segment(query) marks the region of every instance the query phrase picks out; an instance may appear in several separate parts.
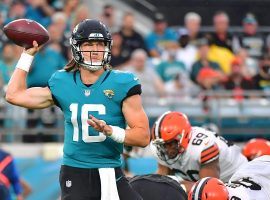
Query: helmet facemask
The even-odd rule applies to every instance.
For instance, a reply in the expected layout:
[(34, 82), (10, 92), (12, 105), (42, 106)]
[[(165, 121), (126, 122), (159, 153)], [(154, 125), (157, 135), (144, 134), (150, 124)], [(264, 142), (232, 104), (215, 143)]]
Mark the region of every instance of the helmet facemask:
[(161, 115), (155, 123), (152, 129), (152, 133), (153, 143), (156, 147), (159, 158), (169, 164), (173, 164), (180, 158), (187, 147), (191, 134), (190, 135), (191, 127), (187, 118), (184, 114), (181, 113), (168, 111)]
[[(106, 41), (103, 39), (99, 39), (99, 40), (95, 38), (91, 39), (89, 38), (88, 40), (77, 42), (77, 44), (73, 44), (75, 40), (71, 41), (72, 47), (73, 54), (75, 54), (74, 60), (82, 67), (85, 69), (92, 71), (96, 71), (108, 64), (111, 56), (111, 50), (110, 52), (111, 46), (111, 41)], [(105, 46), (104, 47), (104, 51), (82, 51), (81, 49), (81, 45), (85, 42), (89, 42), (91, 41), (104, 41)], [(92, 55), (96, 53), (103, 53), (103, 57), (101, 61), (95, 62), (92, 61)], [(90, 59), (89, 61), (85, 60), (83, 53), (89, 53), (90, 57)], [(76, 51), (73, 50), (74, 48)]]
[[(85, 19), (75, 26), (71, 35), (70, 42), (73, 58), (77, 64), (85, 69), (92, 71), (96, 71), (109, 64), (111, 58), (111, 54), (112, 40), (110, 31), (108, 29), (105, 24), (98, 20), (90, 19)], [(104, 44), (104, 50), (100, 51), (86, 51), (88, 52), (90, 56), (89, 61), (85, 59), (85, 55), (83, 55), (83, 53), (81, 49), (81, 45), (85, 42), (99, 42), (97, 41), (105, 43)], [(100, 61), (96, 61), (94, 62), (91, 57), (96, 53), (101, 53), (99, 52), (103, 53), (103, 57)], [(84, 54), (86, 53), (85, 51)]]
[(175, 163), (181, 156), (184, 151), (184, 149), (185, 148), (181, 147), (180, 140), (176, 140), (176, 139), (173, 140), (165, 143), (163, 139), (157, 139), (153, 141), (153, 143), (156, 147), (158, 151), (157, 152), (158, 157), (165, 162), (170, 165)]

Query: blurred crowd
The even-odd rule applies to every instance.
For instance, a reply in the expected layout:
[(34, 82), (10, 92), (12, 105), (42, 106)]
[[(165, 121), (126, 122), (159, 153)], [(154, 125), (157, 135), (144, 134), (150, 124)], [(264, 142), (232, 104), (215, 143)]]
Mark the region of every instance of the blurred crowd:
[[(49, 77), (54, 71), (62, 68), (70, 58), (69, 39), (71, 32), (76, 24), (86, 18), (99, 18), (111, 29), (113, 39), (112, 58), (111, 63), (112, 67), (121, 70), (130, 70), (136, 73), (141, 80), (144, 93), (160, 97), (166, 97), (166, 95), (176, 95), (183, 98), (196, 97), (199, 91), (208, 90), (232, 90), (235, 98), (242, 99), (242, 90), (270, 90), (270, 58), (269, 54), (270, 38), (267, 34), (258, 32), (259, 23), (253, 14), (247, 13), (241, 24), (243, 30), (239, 33), (230, 32), (230, 18), (224, 11), (217, 11), (213, 17), (213, 32), (201, 31), (201, 23), (204, 17), (194, 12), (187, 12), (184, 18), (184, 26), (177, 28), (169, 27), (165, 17), (161, 12), (154, 15), (154, 25), (152, 30), (148, 30), (149, 34), (143, 36), (136, 30), (134, 25), (136, 20), (135, 15), (131, 11), (123, 13), (122, 19), (116, 19), (117, 8), (110, 5), (104, 5), (103, 9), (99, 16), (92, 16), (88, 6), (80, 0), (4, 0), (0, 7), (0, 23), (1, 27), (13, 20), (21, 18), (26, 18), (36, 20), (46, 28), (50, 35), (50, 40), (36, 58), (28, 79), (28, 86), (45, 86)], [(0, 63), (2, 87), (7, 83), (22, 49), (10, 43), (4, 34), (0, 31), (0, 40), (1, 58)], [(149, 75), (154, 78), (149, 79)]]
[[(4, 91), (22, 50), (22, 48), (11, 43), (2, 32), (2, 27), (13, 20), (24, 18), (32, 19), (43, 25), (48, 31), (50, 35), (50, 40), (36, 56), (29, 74), (27, 82), (29, 87), (38, 86), (46, 86), (49, 78), (55, 71), (61, 69), (71, 57), (69, 45), (69, 39), (72, 31), (76, 24), (86, 18), (96, 18), (101, 20), (108, 26), (112, 33), (113, 43), (111, 65), (113, 69), (133, 71), (141, 81), (143, 92), (143, 100), (150, 96), (156, 98), (164, 99), (171, 97), (178, 99), (202, 98), (202, 91), (228, 91), (232, 93), (231, 97), (237, 100), (252, 97), (244, 95), (246, 91), (258, 90), (264, 92), (270, 91), (270, 38), (268, 34), (259, 32), (259, 23), (253, 13), (247, 13), (239, 26), (243, 30), (237, 33), (230, 30), (230, 17), (223, 11), (217, 11), (213, 16), (213, 31), (202, 31), (201, 24), (203, 17), (194, 12), (187, 12), (183, 20), (184, 25), (180, 27), (169, 27), (165, 16), (161, 13), (155, 13), (153, 20), (153, 29), (149, 28), (148, 34), (143, 35), (135, 29), (136, 15), (131, 11), (123, 11), (122, 18), (118, 20), (116, 13), (120, 10), (112, 5), (105, 4), (99, 15), (93, 16), (88, 6), (90, 2), (74, 0), (3, 0), (0, 7), (0, 88)], [(53, 127), (57, 125), (53, 114), (58, 111), (54, 108), (46, 109), (42, 111), (25, 110), (9, 105), (7, 109), (10, 116), (15, 114), (13, 122), (16, 126), (37, 127), (41, 125), (47, 127)], [(39, 116), (38, 118), (30, 117), (22, 126), (21, 117), (26, 115)], [(11, 126), (11, 120), (6, 120), (2, 123), (7, 127)]]

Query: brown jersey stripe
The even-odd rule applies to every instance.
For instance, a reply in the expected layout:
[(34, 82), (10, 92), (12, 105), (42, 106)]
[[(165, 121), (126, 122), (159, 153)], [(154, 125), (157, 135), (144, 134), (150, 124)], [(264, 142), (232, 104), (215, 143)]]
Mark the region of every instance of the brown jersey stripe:
[(218, 155), (208, 160), (203, 163), (201, 163), (201, 166), (205, 165), (218, 159), (219, 157), (219, 153)]
[(217, 145), (215, 144), (206, 149), (202, 151), (201, 156), (202, 157), (206, 156), (207, 155), (215, 150), (219, 149)]
[(219, 149), (217, 148), (213, 148), (212, 151), (207, 153), (208, 154), (201, 155), (201, 159), (202, 159), (213, 153), (217, 151), (219, 151)]
[(203, 158), (201, 158), (201, 163), (204, 163), (208, 161), (209, 160), (210, 160), (219, 155), (219, 150), (217, 150), (208, 155)]

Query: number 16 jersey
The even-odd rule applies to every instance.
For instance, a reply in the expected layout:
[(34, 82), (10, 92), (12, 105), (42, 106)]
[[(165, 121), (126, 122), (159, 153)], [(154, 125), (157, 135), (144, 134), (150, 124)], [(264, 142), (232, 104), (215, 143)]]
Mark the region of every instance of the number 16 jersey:
[(60, 107), (64, 114), (65, 124), (64, 150), (63, 164), (74, 167), (85, 168), (119, 167), (121, 164), (120, 155), (123, 150), (123, 144), (117, 143), (103, 134), (98, 132), (88, 125), (87, 120), (91, 114), (98, 119), (104, 120), (107, 124), (124, 128), (127, 126), (122, 111), (122, 104), (125, 99), (130, 96), (141, 93), (141, 88), (137, 78), (133, 74), (114, 70), (108, 71), (104, 71), (95, 83), (89, 86), (85, 85), (81, 80), (80, 73), (78, 70), (74, 72), (68, 72), (64, 70), (60, 70), (53, 74), (48, 83), (48, 85), (51, 91), (55, 104)]

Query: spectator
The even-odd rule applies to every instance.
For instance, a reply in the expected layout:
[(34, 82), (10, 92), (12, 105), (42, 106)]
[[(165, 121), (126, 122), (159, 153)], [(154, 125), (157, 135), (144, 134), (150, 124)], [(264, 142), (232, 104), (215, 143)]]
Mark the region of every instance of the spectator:
[(154, 31), (151, 32), (146, 38), (146, 42), (147, 48), (151, 57), (160, 57), (163, 51), (169, 46), (173, 46), (177, 45), (177, 36), (175, 32), (171, 29), (167, 27), (167, 23), (164, 16), (160, 13), (156, 13), (155, 15), (154, 22)]
[[(202, 33), (200, 32), (201, 24), (201, 16), (198, 14), (194, 12), (189, 12), (185, 15), (184, 20), (185, 28), (188, 34), (189, 40), (192, 43), (198, 39), (203, 37)], [(180, 29), (180, 36), (181, 34), (183, 29)]]
[(211, 89), (218, 88), (220, 82), (223, 80), (224, 76), (220, 67), (217, 62), (212, 62), (212, 61), (208, 59), (209, 45), (209, 41), (208, 43), (207, 39), (203, 38), (203, 39), (198, 40), (199, 56), (199, 60), (193, 64), (192, 69), (190, 76), (192, 81), (201, 86), (201, 88), (206, 89)]
[[(59, 44), (61, 49), (60, 51), (67, 61), (68, 59), (68, 55), (70, 51), (70, 46), (69, 41), (70, 33), (67, 29), (67, 17), (64, 12), (56, 12), (52, 17), (52, 23), (50, 28), (49, 26), (49, 31), (55, 32), (53, 36), (51, 32), (50, 35), (50, 41), (53, 43), (58, 43), (58, 46)], [(54, 30), (56, 29), (51, 27), (56, 27), (57, 30)]]
[(122, 20), (122, 26), (120, 30), (120, 35), (122, 36), (123, 40), (122, 46), (124, 50), (128, 52), (128, 57), (129, 59), (131, 54), (134, 50), (139, 49), (146, 49), (143, 38), (141, 35), (134, 30), (134, 15), (130, 12), (126, 12)]
[(259, 70), (259, 66), (257, 65), (259, 65), (257, 60), (249, 56), (247, 50), (243, 48), (241, 48), (241, 50), (240, 48), (236, 54), (236, 57), (240, 59), (245, 67), (246, 69), (246, 75), (249, 76), (256, 76), (254, 75), (258, 74)]
[(105, 5), (104, 5), (101, 17), (100, 18), (102, 22), (106, 25), (107, 25), (107, 26), (111, 32), (115, 32), (118, 31), (118, 28), (115, 21), (115, 8), (111, 5), (107, 4)]
[(261, 34), (257, 32), (258, 27), (258, 23), (254, 15), (249, 13), (246, 16), (243, 20), (243, 33), (239, 35), (239, 37), (235, 40), (234, 44), (236, 49), (243, 48), (247, 50), (249, 56), (256, 59), (260, 59), (263, 55), (263, 54), (266, 49), (266, 45), (265, 37)]
[(228, 78), (228, 79), (224, 84), (226, 90), (232, 90), (233, 96), (234, 99), (241, 101), (245, 96), (244, 91), (247, 90), (252, 90), (254, 89), (254, 85), (252, 80), (251, 78), (246, 76), (245, 67), (242, 62), (239, 58), (236, 58), (231, 64), (231, 69), (232, 67), (231, 73)]
[(6, 17), (5, 24), (6, 24), (14, 20), (22, 18), (25, 18), (26, 12), (26, 8), (25, 4), (21, 1), (13, 1), (13, 4), (12, 2), (7, 16)]
[(12, 0), (2, 0), (0, 6), (0, 13), (1, 17), (5, 19), (6, 18), (7, 18), (9, 10), (10, 5), (12, 4)]
[(28, 5), (26, 11), (25, 16), (26, 18), (34, 20), (40, 23), (44, 26), (47, 27), (51, 22), (51, 17), (54, 13), (55, 12), (53, 8), (53, 7), (50, 6), (46, 0), (27, 0)]
[[(5, 86), (6, 86), (14, 70), (18, 57), (16, 53), (17, 46), (13, 44), (10, 43), (6, 43), (3, 48), (2, 56), (0, 62), (1, 82), (1, 91), (5, 90)], [(4, 124), (6, 128), (12, 128), (10, 127), (17, 128), (21, 128), (25, 127), (25, 121), (26, 113), (24, 108), (20, 108), (20, 107), (9, 104), (6, 104), (5, 109), (5, 115)], [(8, 132), (10, 133), (9, 137), (11, 138), (13, 133)]]
[(155, 70), (151, 68), (146, 66), (147, 54), (144, 50), (140, 49), (137, 49), (132, 53), (131, 58), (130, 67), (124, 69), (133, 72), (139, 79), (141, 83), (143, 92), (142, 95), (142, 99), (146, 101), (146, 97), (156, 98), (161, 97), (165, 95), (164, 83), (155, 71)]
[(270, 56), (267, 54), (265, 54), (262, 59), (259, 63), (259, 73), (253, 77), (253, 79), (255, 83), (255, 88), (259, 90), (264, 90), (262, 91), (269, 92), (270, 90)]
[(8, 39), (4, 33), (3, 30), (4, 23), (5, 19), (4, 14), (0, 12), (0, 50), (2, 53), (2, 50), (5, 42), (6, 43), (8, 40)]
[[(72, 29), (73, 31), (73, 26), (74, 26), (73, 22), (76, 9), (79, 5), (80, 1), (78, 0), (66, 0), (64, 4), (63, 12), (64, 12), (67, 18), (67, 30), (65, 31), (71, 32)], [(69, 38), (70, 36), (71, 35), (67, 36)]]
[(217, 62), (220, 66), (220, 67), (225, 74), (229, 74), (230, 72), (231, 67), (231, 63), (234, 58), (234, 55), (232, 51), (232, 46), (233, 36), (228, 32), (229, 24), (229, 19), (228, 15), (224, 12), (222, 11), (218, 11), (214, 16), (213, 20), (215, 32), (213, 34), (207, 35), (208, 38), (210, 42), (210, 49), (208, 54), (208, 58), (213, 61)]
[(73, 23), (73, 27), (75, 27), (75, 25), (79, 23), (85, 19), (91, 18), (90, 16), (90, 12), (88, 7), (83, 4), (79, 5), (75, 12)]
[(197, 51), (197, 47), (193, 44), (196, 42), (190, 42), (190, 40), (187, 32), (186, 31), (182, 31), (178, 41), (179, 43), (180, 48), (177, 49), (176, 54), (176, 60), (179, 61), (183, 62), (185, 66), (187, 71), (190, 73), (192, 65), (196, 61)]
[(113, 68), (117, 68), (119, 69), (124, 66), (127, 65), (129, 53), (126, 49), (123, 49), (123, 44), (122, 46), (123, 40), (123, 39), (120, 33), (118, 32), (116, 32), (112, 34), (113, 44), (111, 54), (111, 61), (110, 63)]
[(1, 80), (1, 87), (3, 90), (3, 86), (7, 84), (15, 67), (16, 63), (17, 55), (16, 57), (15, 50), (15, 45), (10, 43), (6, 43), (3, 48), (2, 55), (0, 61)]
[(0, 184), (0, 196), (1, 194), (0, 199), (3, 200), (11, 200), (11, 195), (9, 190), (11, 185), (17, 197), (17, 200), (23, 200), (22, 191), (22, 187), (20, 183), (20, 180), (18, 172), (13, 159), (11, 155), (6, 152), (2, 150), (0, 150)]
[(47, 44), (50, 48), (59, 53), (62, 55), (64, 55), (64, 53), (62, 51), (64, 48), (62, 41), (64, 32), (64, 28), (63, 30), (62, 28), (57, 26), (57, 24), (52, 23), (54, 24), (49, 25), (48, 30), (50, 37), (49, 43)]
[(232, 53), (232, 44), (233, 36), (228, 32), (229, 24), (229, 16), (223, 11), (219, 11), (217, 12), (216, 12), (213, 18), (213, 22), (215, 31), (212, 35), (211, 33), (211, 43), (219, 47), (222, 47), (227, 49), (231, 51)]
[(176, 75), (181, 74), (187, 77), (188, 73), (183, 62), (179, 61), (176, 60), (176, 50), (175, 48), (171, 48), (167, 51), (168, 53), (168, 59), (163, 61), (157, 66), (156, 70), (157, 72), (164, 82), (166, 82), (175, 79)]
[(194, 85), (184, 74), (183, 74), (180, 73), (175, 75), (175, 78), (165, 83), (165, 87), (166, 93), (168, 96), (165, 98), (172, 98), (172, 101), (175, 101), (177, 97), (177, 99), (188, 99), (188, 100), (193, 96), (197, 95), (199, 92), (199, 88)]

